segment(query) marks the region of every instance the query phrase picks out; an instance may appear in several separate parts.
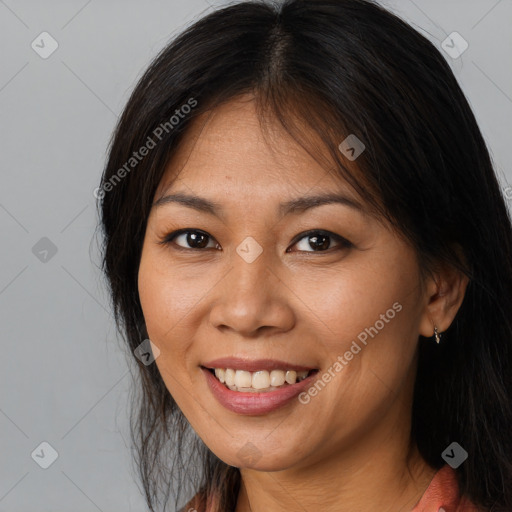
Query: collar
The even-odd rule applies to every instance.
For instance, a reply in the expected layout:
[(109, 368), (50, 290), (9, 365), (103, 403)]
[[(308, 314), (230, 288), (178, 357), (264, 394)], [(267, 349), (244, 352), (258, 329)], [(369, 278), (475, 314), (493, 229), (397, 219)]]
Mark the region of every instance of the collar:
[(478, 509), (467, 499), (460, 496), (457, 476), (455, 470), (448, 465), (445, 465), (435, 474), (428, 487), (420, 500), (410, 512), (477, 512)]

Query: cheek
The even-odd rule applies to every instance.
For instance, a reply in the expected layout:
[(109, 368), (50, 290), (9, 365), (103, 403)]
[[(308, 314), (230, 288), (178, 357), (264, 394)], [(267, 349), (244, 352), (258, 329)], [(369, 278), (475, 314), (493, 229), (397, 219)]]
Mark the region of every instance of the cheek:
[(356, 411), (362, 399), (369, 407), (372, 402), (376, 407), (380, 400), (385, 400), (390, 390), (397, 390), (403, 383), (411, 368), (417, 344), (419, 315), (419, 280), (412, 260), (401, 259), (401, 265), (391, 258), (380, 261), (376, 257), (371, 265), (361, 265), (341, 274), (336, 278), (322, 280), (325, 286), (317, 290), (307, 301), (315, 315), (311, 315), (311, 319), (320, 318), (324, 335), (319, 339), (322, 351), (328, 355), (327, 366), (336, 377), (331, 378), (338, 383), (331, 387), (333, 391), (332, 401), (347, 407), (350, 403)]
[(149, 252), (143, 250), (138, 277), (138, 288), (140, 301), (147, 330), (150, 340), (160, 349), (160, 356), (155, 360), (165, 382), (172, 385), (167, 372), (175, 373), (180, 366), (176, 364), (180, 358), (180, 344), (175, 342), (174, 327), (178, 324), (180, 316), (178, 309), (182, 303), (176, 293), (169, 284), (171, 276), (166, 276), (158, 262)]
[(168, 259), (158, 251), (149, 249), (143, 251), (139, 268), (138, 281), (139, 296), (149, 338), (160, 350), (160, 354), (156, 361), (157, 366), (168, 389), (178, 403), (185, 403), (188, 395), (186, 391), (182, 398), (184, 385), (187, 390), (201, 376), (196, 360), (191, 355), (194, 347), (195, 331), (200, 321), (200, 317), (205, 314), (202, 300), (215, 283), (207, 281), (207, 274), (200, 271), (194, 273), (177, 265), (170, 265)]
[(180, 318), (185, 317), (184, 305), (185, 301), (181, 301), (180, 295), (169, 283), (173, 282), (172, 277), (164, 272), (156, 259), (144, 251), (139, 268), (138, 281), (139, 296), (149, 338), (160, 349), (160, 355), (156, 358), (155, 363), (167, 389), (182, 410), (188, 410), (188, 394), (184, 391), (190, 387), (190, 377), (186, 368), (186, 361), (187, 341), (187, 337), (180, 334)]
[(388, 257), (379, 258), (372, 255), (367, 261), (363, 260), (346, 267), (330, 270), (321, 274), (317, 273), (303, 275), (294, 291), (304, 305), (304, 314), (320, 321), (326, 339), (331, 339), (334, 348), (341, 348), (362, 333), (362, 339), (367, 329), (376, 334), (372, 327), (376, 327), (379, 334), (386, 332), (394, 334), (390, 338), (396, 339), (398, 333), (412, 329), (413, 323), (403, 322), (405, 316), (410, 319), (417, 315), (418, 288), (418, 276), (414, 267), (404, 260), (399, 263)]
[(138, 288), (141, 305), (148, 330), (148, 334), (153, 335), (155, 339), (163, 342), (171, 335), (174, 328), (193, 308), (197, 304), (199, 291), (193, 287), (187, 286), (187, 282), (178, 268), (168, 265), (162, 257), (148, 250), (143, 252), (139, 268), (138, 281)]

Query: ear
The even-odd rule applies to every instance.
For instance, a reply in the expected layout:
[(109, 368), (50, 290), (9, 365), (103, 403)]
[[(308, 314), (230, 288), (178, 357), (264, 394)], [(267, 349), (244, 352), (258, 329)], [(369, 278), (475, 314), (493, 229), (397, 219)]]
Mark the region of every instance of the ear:
[(425, 305), (423, 314), (421, 318), (420, 325), (419, 334), (425, 337), (432, 337), (434, 334), (434, 325), (437, 326), (439, 334), (446, 331), (452, 323), (463, 301), (468, 283), (469, 283), (469, 278), (459, 270), (448, 264), (441, 264), (435, 272), (433, 277), (428, 277), (425, 288)]

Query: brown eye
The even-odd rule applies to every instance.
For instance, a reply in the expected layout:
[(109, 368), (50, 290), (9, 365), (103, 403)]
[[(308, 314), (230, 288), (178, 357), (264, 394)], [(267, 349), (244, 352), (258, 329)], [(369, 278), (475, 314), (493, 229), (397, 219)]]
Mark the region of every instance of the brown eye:
[(299, 250), (303, 252), (324, 252), (332, 248), (332, 242), (334, 241), (343, 248), (347, 248), (353, 246), (350, 242), (342, 237), (333, 233), (319, 230), (313, 230), (302, 234), (297, 240), (294, 245), (300, 245)]
[[(326, 252), (336, 246), (341, 249), (354, 246), (349, 241), (342, 237), (333, 233), (321, 230), (311, 230), (297, 237), (293, 245), (299, 245), (299, 252)], [(211, 248), (220, 250), (220, 247), (211, 236), (201, 230), (187, 229), (182, 229), (171, 233), (158, 243), (164, 245), (173, 244), (176, 248), (186, 250), (199, 250)], [(296, 252), (287, 250), (287, 252)]]
[(166, 244), (172, 243), (183, 249), (198, 250), (208, 248), (208, 243), (210, 239), (213, 244), (209, 248), (217, 248), (219, 244), (215, 244), (212, 237), (203, 231), (182, 229), (174, 232), (166, 236), (160, 243), (165, 245)]

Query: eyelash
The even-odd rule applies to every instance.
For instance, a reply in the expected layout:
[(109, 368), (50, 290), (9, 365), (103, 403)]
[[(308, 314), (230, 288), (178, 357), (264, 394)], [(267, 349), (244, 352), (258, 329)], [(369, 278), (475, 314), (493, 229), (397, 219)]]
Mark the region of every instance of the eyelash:
[[(196, 252), (213, 248), (205, 248), (201, 249), (197, 248), (188, 248), (177, 245), (172, 241), (181, 234), (193, 233), (202, 234), (210, 239), (215, 240), (212, 236), (201, 230), (185, 228), (170, 233), (158, 242), (158, 244), (165, 245), (173, 244), (175, 249), (186, 251), (194, 251)], [(336, 241), (341, 245), (333, 250), (347, 249), (353, 247), (353, 244), (349, 241), (341, 236), (328, 231), (316, 229), (317, 230), (310, 230), (302, 233), (295, 238), (292, 247), (303, 239), (316, 234), (329, 237)], [(299, 251), (297, 252), (314, 253), (325, 253), (329, 252), (333, 249), (331, 246), (329, 249), (317, 251)]]

